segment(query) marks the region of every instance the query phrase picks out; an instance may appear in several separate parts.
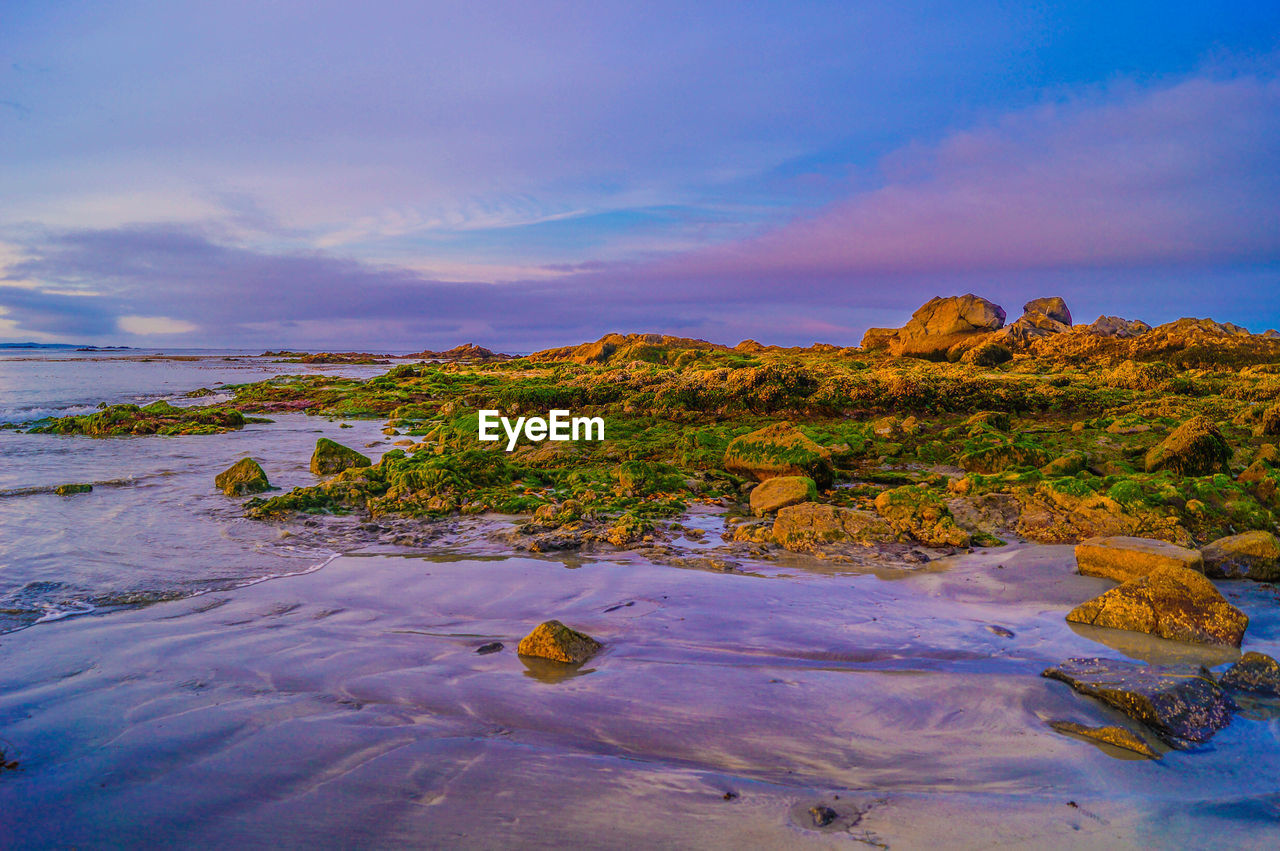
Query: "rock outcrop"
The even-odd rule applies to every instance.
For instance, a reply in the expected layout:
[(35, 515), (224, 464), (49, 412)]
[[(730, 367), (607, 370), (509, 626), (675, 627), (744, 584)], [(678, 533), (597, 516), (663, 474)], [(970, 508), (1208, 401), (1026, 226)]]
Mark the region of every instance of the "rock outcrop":
[(781, 476), (768, 479), (758, 485), (752, 491), (749, 498), (751, 510), (758, 516), (775, 512), (785, 507), (817, 499), (816, 483), (810, 478), (805, 476)]
[(789, 422), (779, 422), (738, 437), (729, 443), (724, 456), (724, 470), (760, 481), (781, 476), (808, 476), (820, 488), (830, 487), (833, 474), (830, 451), (812, 440)]
[(1229, 472), (1228, 466), (1232, 452), (1221, 432), (1212, 420), (1204, 416), (1196, 416), (1179, 426), (1159, 444), (1151, 449), (1145, 456), (1145, 468), (1147, 472), (1170, 470), (1182, 476), (1199, 476), (1222, 472)]
[(1273, 533), (1259, 530), (1247, 532), (1219, 539), (1204, 547), (1202, 551), (1206, 575), (1217, 578), (1242, 579), (1269, 582), (1280, 580), (1280, 542)]
[(1172, 544), (1165, 541), (1125, 536), (1090, 538), (1077, 545), (1075, 550), (1078, 572), (1083, 575), (1103, 577), (1124, 583), (1145, 576), (1159, 568), (1172, 567), (1203, 571), (1203, 559), (1199, 552)]
[(529, 361), (540, 362), (566, 361), (584, 364), (639, 361), (652, 362), (668, 362), (672, 353), (688, 351), (730, 351), (729, 347), (702, 340), (655, 334), (616, 334), (608, 334), (596, 341), (579, 345), (542, 350), (529, 356)]
[(1046, 677), (1064, 682), (1080, 693), (1097, 699), (1146, 724), (1166, 743), (1176, 748), (1185, 749), (1207, 741), (1218, 731), (1230, 723), (1234, 704), (1206, 669), (1188, 666), (1156, 667), (1133, 662), (1100, 659), (1074, 658), (1041, 673)]
[(880, 348), (886, 345), (892, 354), (935, 360), (946, 359), (949, 350), (958, 344), (979, 342), (983, 336), (1004, 327), (1005, 314), (1001, 306), (972, 294), (962, 296), (936, 297), (917, 309), (905, 326), (891, 333), (889, 329), (870, 329), (864, 337), (863, 348)]
[(1024, 313), (1020, 318), (992, 336), (992, 340), (1002, 343), (1012, 349), (1026, 349), (1035, 341), (1057, 334), (1065, 333), (1071, 330), (1072, 318), (1064, 300), (1059, 297), (1038, 298), (1024, 305)]
[(1151, 330), (1152, 326), (1139, 320), (1127, 320), (1120, 317), (1102, 315), (1090, 325), (1084, 327), (1084, 331), (1094, 336), (1110, 338), (1127, 339), (1139, 336)]
[(1210, 580), (1198, 572), (1181, 567), (1166, 566), (1155, 569), (1145, 576), (1130, 581), (1076, 607), (1066, 617), (1069, 622), (1147, 633), (1169, 640), (1239, 647), (1249, 621), (1245, 614), (1225, 600)]
[(518, 655), (545, 659), (566, 664), (583, 664), (603, 648), (603, 644), (585, 634), (572, 629), (557, 620), (550, 620), (539, 625), (520, 641), (517, 650)]
[(1274, 658), (1258, 652), (1247, 652), (1230, 668), (1222, 676), (1220, 682), (1223, 687), (1231, 691), (1240, 692), (1266, 697), (1280, 697), (1280, 666)]
[(354, 467), (371, 467), (371, 459), (355, 450), (338, 443), (327, 438), (319, 438), (310, 463), (310, 471), (317, 475), (332, 475)]
[(260, 465), (253, 458), (245, 457), (215, 477), (215, 486), (228, 496), (240, 496), (264, 492), (272, 489), (267, 477)]

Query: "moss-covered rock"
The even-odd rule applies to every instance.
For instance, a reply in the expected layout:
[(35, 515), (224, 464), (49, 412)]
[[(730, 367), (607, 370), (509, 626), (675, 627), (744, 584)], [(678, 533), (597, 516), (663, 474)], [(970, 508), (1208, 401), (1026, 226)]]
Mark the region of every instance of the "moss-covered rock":
[(1145, 576), (1128, 582), (1076, 607), (1066, 616), (1069, 622), (1147, 633), (1170, 640), (1239, 647), (1249, 620), (1245, 614), (1225, 600), (1210, 580), (1200, 573), (1181, 567), (1166, 566), (1155, 569)]
[(332, 475), (351, 468), (367, 467), (371, 466), (371, 459), (353, 449), (326, 438), (319, 438), (310, 462), (311, 472), (317, 475)]
[(1203, 571), (1203, 559), (1199, 552), (1160, 540), (1123, 536), (1091, 538), (1078, 544), (1075, 549), (1078, 572), (1083, 575), (1103, 577), (1124, 583), (1147, 575), (1158, 568), (1172, 567)]
[(1202, 667), (1182, 666), (1157, 667), (1134, 662), (1092, 658), (1074, 658), (1042, 672), (1042, 676), (1064, 682), (1079, 693), (1092, 697), (1147, 725), (1165, 742), (1176, 748), (1185, 749), (1204, 743), (1230, 723), (1234, 705), (1209, 672)]
[(583, 664), (603, 648), (603, 644), (585, 634), (568, 627), (557, 620), (550, 620), (539, 625), (520, 641), (517, 649), (518, 655), (545, 659), (566, 664)]
[(1087, 453), (1080, 451), (1075, 451), (1059, 457), (1041, 467), (1041, 471), (1047, 477), (1075, 476), (1085, 470), (1090, 465), (1090, 457)]
[(821, 488), (830, 486), (832, 479), (831, 453), (788, 422), (780, 422), (743, 435), (730, 442), (726, 449), (723, 462), (725, 470), (760, 481), (779, 476), (808, 476)]
[(1226, 472), (1233, 453), (1217, 425), (1206, 416), (1197, 416), (1182, 424), (1145, 455), (1145, 467), (1147, 472), (1167, 470), (1183, 476), (1202, 476), (1220, 472)]
[(226, 496), (238, 496), (261, 493), (272, 489), (265, 472), (254, 459), (246, 457), (215, 477), (215, 484)]
[(878, 495), (875, 501), (876, 510), (895, 530), (909, 535), (923, 544), (942, 547), (968, 547), (972, 541), (972, 536), (956, 524), (942, 496), (923, 485), (909, 485), (885, 491)]
[(70, 483), (60, 485), (55, 488), (55, 494), (64, 496), (91, 492), (93, 488), (92, 484), (82, 483)]
[(774, 512), (785, 507), (817, 499), (817, 491), (815, 483), (811, 478), (803, 476), (781, 476), (768, 479), (758, 485), (752, 490), (749, 500), (752, 511), (758, 516)]
[(142, 407), (131, 404), (107, 406), (92, 414), (59, 418), (34, 426), (29, 430), (33, 433), (80, 435), (99, 437), (133, 435), (160, 435), (164, 436), (214, 434), (242, 428), (247, 420), (239, 410), (217, 407), (180, 408), (162, 400)]
[(772, 526), (772, 539), (786, 549), (797, 552), (817, 552), (831, 545), (850, 544), (868, 546), (896, 539), (896, 531), (879, 516), (871, 512), (810, 502), (780, 508)]
[(1202, 549), (1206, 575), (1218, 578), (1238, 578), (1269, 582), (1280, 580), (1280, 542), (1273, 533), (1257, 530), (1217, 539)]

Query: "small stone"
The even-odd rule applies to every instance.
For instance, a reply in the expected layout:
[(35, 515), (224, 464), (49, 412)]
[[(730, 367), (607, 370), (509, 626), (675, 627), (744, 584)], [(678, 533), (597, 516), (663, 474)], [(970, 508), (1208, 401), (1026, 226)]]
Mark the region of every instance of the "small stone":
[(1229, 690), (1271, 697), (1280, 697), (1280, 666), (1274, 658), (1264, 654), (1250, 651), (1246, 653), (1230, 668), (1221, 677), (1220, 684)]
[(1152, 759), (1159, 759), (1160, 755), (1143, 739), (1132, 731), (1120, 726), (1108, 726), (1092, 727), (1068, 721), (1050, 721), (1050, 727), (1060, 733), (1079, 736), (1137, 753)]
[(482, 645), (477, 648), (475, 652), (480, 655), (486, 655), (498, 652), (504, 649), (504, 644), (500, 642), (491, 642)]
[(557, 620), (551, 620), (541, 624), (521, 640), (517, 649), (518, 655), (542, 658), (567, 664), (581, 664), (589, 659), (603, 648), (602, 644), (589, 636), (568, 627)]

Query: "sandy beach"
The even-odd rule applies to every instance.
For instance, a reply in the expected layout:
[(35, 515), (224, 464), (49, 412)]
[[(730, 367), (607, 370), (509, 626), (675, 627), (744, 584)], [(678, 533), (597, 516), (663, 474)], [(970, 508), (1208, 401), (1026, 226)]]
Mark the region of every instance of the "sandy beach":
[[(729, 574), (623, 562), (370, 553), (339, 557), (316, 572), (113, 614), (78, 618), (6, 635), (0, 643), (0, 726), (22, 765), (0, 777), (0, 818), (7, 847), (108, 847), (150, 844), (238, 847), (391, 846), (816, 847), (1105, 847), (1196, 843), (1264, 848), (1280, 840), (1274, 791), (1256, 780), (1280, 772), (1275, 719), (1239, 717), (1207, 747), (1152, 761), (1051, 731), (1047, 720), (1112, 723), (1121, 717), (1038, 674), (1067, 656), (1098, 654), (1098, 630), (1076, 632), (1061, 619), (1064, 609), (1108, 584), (1075, 574), (1069, 547), (1017, 546), (939, 561), (913, 573), (810, 572), (773, 566)], [(554, 616), (605, 641), (606, 651), (578, 670), (520, 658), (514, 645), (534, 624)], [(1231, 587), (1232, 600), (1251, 615), (1250, 648), (1275, 653), (1279, 622), (1269, 587)], [(1123, 650), (1153, 661), (1194, 658), (1220, 665), (1232, 653), (1144, 638)], [(820, 828), (809, 810), (824, 805), (837, 815)], [(478, 655), (478, 646), (497, 641), (502, 651)]]

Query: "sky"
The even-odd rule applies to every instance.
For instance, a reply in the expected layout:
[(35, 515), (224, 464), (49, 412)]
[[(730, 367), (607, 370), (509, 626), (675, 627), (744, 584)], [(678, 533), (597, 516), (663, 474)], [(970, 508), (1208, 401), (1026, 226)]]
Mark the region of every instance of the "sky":
[(7, 0), (0, 9), (0, 340), (112, 345), (400, 351), (447, 348), (466, 341), (515, 352), (594, 339), (608, 332), (661, 332), (725, 342), (856, 345), (867, 326), (899, 326), (929, 297), (974, 292), (1003, 305), (1012, 320), (1032, 297), (1063, 295), (1079, 322), (1105, 314), (1156, 322), (1201, 315), (1263, 331), (1280, 325), (1280, 3), (1268, 2), (773, 2), (431, 2)]

